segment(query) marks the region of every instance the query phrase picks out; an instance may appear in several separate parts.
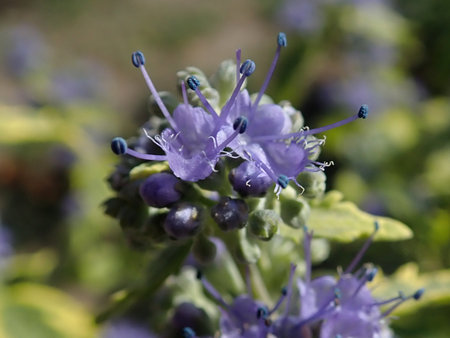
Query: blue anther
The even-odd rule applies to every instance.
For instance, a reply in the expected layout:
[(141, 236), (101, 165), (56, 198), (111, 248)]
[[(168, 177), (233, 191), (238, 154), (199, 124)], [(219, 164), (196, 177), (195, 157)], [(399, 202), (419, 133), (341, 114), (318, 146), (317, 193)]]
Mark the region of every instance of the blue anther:
[(337, 334), (336, 333), (335, 338), (342, 338), (342, 335), (341, 334)]
[(341, 297), (341, 292), (339, 288), (335, 288), (334, 291), (334, 295), (335, 299), (340, 299)]
[(413, 297), (415, 300), (419, 300), (422, 296), (425, 291), (425, 290), (426, 289), (422, 288), (418, 290), (414, 293)]
[(145, 65), (145, 58), (142, 52), (138, 51), (132, 53), (131, 59), (134, 66), (138, 68), (142, 65)]
[(287, 287), (283, 287), (281, 291), (281, 294), (285, 296), (286, 294), (287, 296)]
[(367, 104), (363, 104), (359, 109), (358, 113), (358, 117), (363, 119), (367, 118), (369, 112), (369, 108)]
[(248, 122), (247, 118), (243, 116), (239, 116), (241, 117), (236, 118), (233, 124), (233, 129), (236, 130), (239, 128), (239, 133), (241, 134), (245, 132), (247, 128)]
[(286, 47), (287, 45), (287, 39), (285, 33), (281, 32), (278, 35), (277, 40), (278, 46), (282, 47)]
[(367, 281), (371, 282), (373, 280), (376, 275), (378, 270), (376, 269), (378, 268), (373, 268), (367, 275)]
[(278, 177), (277, 182), (283, 189), (287, 187), (289, 182), (289, 178), (285, 175), (284, 176), (283, 174)]
[(113, 152), (117, 155), (122, 155), (126, 153), (127, 149), (127, 144), (125, 140), (123, 138), (119, 137), (115, 137), (111, 142), (111, 148)]
[(268, 316), (268, 312), (266, 308), (264, 307), (259, 307), (257, 310), (257, 318), (266, 318)]
[(255, 63), (251, 60), (248, 59), (241, 65), (240, 69), (240, 73), (248, 77), (249, 76), (253, 73), (256, 67)]
[(194, 76), (190, 76), (186, 81), (189, 88), (195, 91), (200, 85), (200, 81)]
[(380, 226), (379, 225), (378, 221), (375, 221), (374, 224), (374, 231), (377, 232), (378, 231)]
[(192, 328), (188, 327), (184, 327), (183, 330), (183, 337), (186, 338), (191, 338), (196, 337), (196, 334)]

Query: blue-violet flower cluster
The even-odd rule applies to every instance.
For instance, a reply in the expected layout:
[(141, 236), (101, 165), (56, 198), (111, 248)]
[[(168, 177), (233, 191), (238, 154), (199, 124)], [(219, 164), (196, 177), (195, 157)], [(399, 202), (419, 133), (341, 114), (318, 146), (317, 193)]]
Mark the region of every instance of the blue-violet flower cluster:
[[(331, 163), (315, 161), (311, 159), (325, 141), (311, 136), (361, 118), (367, 118), (368, 107), (363, 104), (356, 114), (344, 120), (321, 128), (313, 129), (292, 130), (291, 118), (280, 105), (261, 103), (264, 94), (274, 71), (282, 48), (288, 46), (285, 34), (279, 32), (275, 55), (262, 87), (253, 100), (246, 89), (242, 88), (245, 81), (255, 70), (255, 63), (249, 59), (241, 63), (241, 50), (236, 51), (236, 85), (232, 93), (220, 111), (215, 110), (200, 89), (200, 82), (196, 76), (190, 76), (180, 84), (184, 103), (179, 104), (171, 114), (163, 102), (147, 72), (144, 55), (139, 51), (132, 54), (132, 64), (141, 70), (147, 85), (157, 104), (169, 124), (158, 136), (146, 135), (164, 151), (164, 155), (141, 153), (129, 148), (125, 140), (118, 137), (114, 138), (111, 145), (113, 152), (119, 155), (126, 154), (140, 159), (154, 161), (167, 161), (174, 175), (184, 181), (194, 182), (205, 179), (214, 172), (217, 163), (221, 157), (238, 157), (244, 161), (236, 171), (232, 180), (237, 186), (238, 192), (245, 176), (245, 184), (250, 187), (262, 181), (275, 183), (275, 190), (278, 195), (292, 180), (298, 185), (296, 178), (301, 172), (322, 170)], [(193, 106), (189, 103), (186, 86), (197, 94), (202, 106)]]

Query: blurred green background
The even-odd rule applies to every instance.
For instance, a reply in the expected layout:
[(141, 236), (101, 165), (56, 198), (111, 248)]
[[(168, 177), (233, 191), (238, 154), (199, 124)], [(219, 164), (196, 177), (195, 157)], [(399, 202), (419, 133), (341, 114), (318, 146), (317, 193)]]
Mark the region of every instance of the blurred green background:
[[(252, 58), (258, 67), (247, 86), (256, 91), (271, 61), (276, 33), (285, 31), (289, 41), (267, 92), (277, 100), (290, 100), (304, 115), (307, 125), (313, 127), (345, 117), (366, 102), (371, 108), (370, 120), (329, 132), (322, 158), (337, 164), (327, 170), (327, 188), (341, 190), (346, 198), (371, 213), (395, 218), (409, 225), (414, 231), (414, 238), (405, 242), (374, 243), (366, 260), (377, 262), (395, 283), (432, 284), (430, 297), (406, 310), (392, 326), (400, 337), (447, 337), (450, 327), (450, 113), (450, 2), (443, 0), (390, 1), (376, 0), (234, 0), (226, 1), (192, 0), (107, 1), (7, 0), (0, 4), (0, 337), (94, 337), (103, 335), (108, 324), (95, 324), (94, 318), (104, 307), (110, 294), (141, 279), (149, 255), (129, 249), (116, 222), (103, 215), (101, 203), (109, 194), (105, 178), (111, 171), (116, 160), (109, 150), (109, 141), (114, 135), (132, 136), (147, 119), (148, 92), (139, 73), (130, 64), (130, 53), (138, 49), (145, 53), (150, 73), (159, 90), (176, 91), (176, 71), (192, 65), (211, 75), (222, 60), (233, 58), (236, 48), (242, 48), (244, 58)], [(354, 255), (361, 243), (332, 245), (330, 257), (321, 267), (335, 267)]]

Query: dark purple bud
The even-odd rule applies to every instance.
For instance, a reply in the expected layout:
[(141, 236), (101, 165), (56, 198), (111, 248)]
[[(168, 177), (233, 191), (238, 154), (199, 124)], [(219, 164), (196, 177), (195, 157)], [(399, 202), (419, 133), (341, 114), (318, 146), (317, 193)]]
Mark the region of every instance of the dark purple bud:
[(153, 207), (160, 208), (168, 206), (176, 202), (180, 199), (181, 195), (180, 191), (177, 189), (181, 182), (173, 175), (169, 173), (157, 173), (150, 176), (141, 184), (140, 189), (140, 194), (145, 203)]
[(248, 218), (248, 212), (249, 212), (247, 204), (243, 200), (239, 199), (233, 199), (229, 197), (225, 197), (216, 205), (211, 209), (211, 215), (214, 220), (219, 226), (222, 230), (226, 231), (244, 227), (246, 225)]
[(273, 184), (273, 182), (270, 177), (261, 170), (252, 162), (247, 161), (232, 170), (229, 175), (229, 179), (232, 185), (234, 190), (238, 192), (242, 197), (251, 196), (260, 197), (264, 195), (269, 187)]
[(122, 155), (126, 153), (127, 149), (127, 144), (125, 140), (123, 138), (119, 137), (115, 137), (111, 142), (111, 148), (113, 152), (117, 155)]
[(194, 236), (200, 231), (202, 223), (203, 217), (203, 210), (196, 206), (189, 203), (180, 203), (173, 207), (169, 212), (165, 221), (164, 226), (165, 231), (172, 237), (175, 239), (180, 239)]
[(145, 65), (145, 58), (142, 52), (138, 51), (137, 51), (133, 53), (131, 58), (132, 62), (133, 65), (138, 68), (142, 65)]
[(213, 332), (212, 326), (207, 314), (204, 310), (190, 303), (185, 302), (178, 305), (170, 322), (167, 334), (164, 336), (175, 337), (187, 337), (208, 336), (212, 336)]

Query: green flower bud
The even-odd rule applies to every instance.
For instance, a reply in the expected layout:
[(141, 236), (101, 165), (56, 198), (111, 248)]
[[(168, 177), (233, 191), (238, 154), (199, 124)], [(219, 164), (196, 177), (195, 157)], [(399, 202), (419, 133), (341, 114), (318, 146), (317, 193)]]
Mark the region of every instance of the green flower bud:
[(205, 264), (211, 263), (215, 258), (217, 252), (216, 245), (210, 240), (206, 236), (199, 234), (195, 239), (193, 244), (192, 251), (195, 257), (200, 263)]
[[(190, 76), (194, 76), (198, 79), (200, 83), (198, 87), (209, 103), (216, 111), (220, 111), (219, 106), (219, 94), (217, 90), (212, 87), (204, 73), (199, 69), (195, 67), (187, 67), (186, 69), (181, 71), (177, 72), (177, 75), (179, 82), (185, 82)], [(200, 100), (194, 91), (188, 88), (187, 87), (188, 98), (189, 102), (194, 106), (203, 106)]]
[(275, 211), (266, 209), (264, 210), (256, 210), (249, 215), (248, 223), (248, 227), (251, 234), (255, 236), (259, 239), (265, 241), (270, 240), (277, 231), (279, 225), (283, 224), (283, 222), (279, 215)]
[[(236, 63), (232, 60), (224, 60), (220, 65), (218, 69), (212, 76), (210, 80), (212, 85), (218, 92), (220, 97), (219, 102), (219, 106), (223, 107), (227, 100), (231, 95), (233, 91), (236, 86)], [(241, 88), (245, 88), (245, 84)]]
[(297, 178), (297, 180), (305, 189), (303, 196), (307, 198), (318, 198), (322, 197), (325, 191), (326, 187), (326, 177), (325, 173), (321, 171), (315, 172), (302, 172)]
[(294, 228), (300, 228), (306, 225), (310, 214), (310, 207), (306, 200), (302, 197), (298, 197), (294, 199), (290, 198), (286, 198), (282, 193), (280, 196), (280, 215), (284, 222), (286, 224)]

